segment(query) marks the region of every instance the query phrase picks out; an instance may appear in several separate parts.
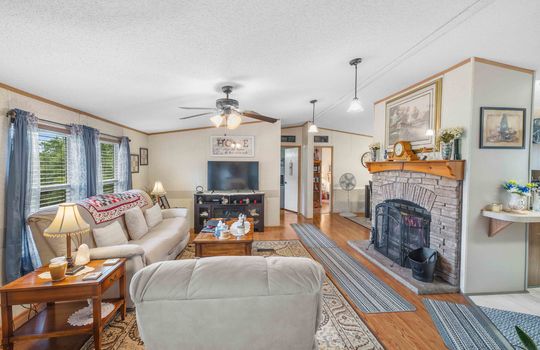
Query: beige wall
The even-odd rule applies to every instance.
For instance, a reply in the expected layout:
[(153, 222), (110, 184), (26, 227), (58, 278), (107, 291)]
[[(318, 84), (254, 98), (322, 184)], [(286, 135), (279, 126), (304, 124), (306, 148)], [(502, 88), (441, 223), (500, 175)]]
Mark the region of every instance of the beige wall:
[[(499, 188), (504, 180), (513, 179), (525, 182), (528, 178), (530, 115), (532, 101), (533, 75), (489, 64), (472, 61), (433, 79), (443, 77), (441, 124), (443, 128), (460, 126), (465, 128), (465, 134), (462, 140), (462, 156), (466, 161), (465, 179), (463, 185), (461, 263), (461, 290), (466, 293), (479, 293), (521, 291), (525, 288), (526, 234), (526, 226), (522, 224), (513, 224), (494, 237), (487, 237), (488, 220), (480, 215), (481, 209), (489, 203), (504, 201), (504, 192)], [(480, 110), (481, 106), (502, 107), (527, 107), (527, 140), (526, 149), (500, 150), (479, 149), (479, 126)], [(385, 100), (374, 106), (375, 118), (374, 141), (385, 143)]]
[[(7, 151), (9, 120), (5, 116), (9, 109), (17, 108), (35, 113), (40, 118), (67, 124), (72, 123), (77, 123), (92, 126), (107, 134), (118, 136), (127, 136), (132, 140), (130, 144), (132, 153), (139, 153), (139, 147), (147, 147), (148, 137), (147, 135), (109, 123), (76, 113), (11, 91), (0, 87), (0, 179), (0, 228), (1, 235), (0, 240), (2, 247), (0, 255), (0, 273), (3, 274), (4, 235), (5, 231), (4, 225), (5, 205), (5, 182)], [(134, 188), (141, 188), (147, 186), (147, 166), (141, 166), (139, 174), (133, 174), (133, 184)]]
[(264, 123), (244, 124), (237, 129), (227, 131), (227, 135), (255, 136), (255, 158), (234, 158), (210, 157), (210, 136), (223, 135), (225, 130), (213, 128), (153, 135), (149, 136), (149, 155), (151, 164), (149, 177), (150, 183), (160, 179), (167, 191), (167, 197), (171, 205), (184, 206), (190, 209), (189, 219), (193, 227), (193, 196), (196, 186), (201, 185), (206, 189), (207, 181), (207, 161), (212, 160), (250, 160), (259, 162), (260, 190), (266, 193), (265, 210), (265, 226), (279, 226), (279, 194), (280, 136), (281, 132), (280, 121), (274, 124)]

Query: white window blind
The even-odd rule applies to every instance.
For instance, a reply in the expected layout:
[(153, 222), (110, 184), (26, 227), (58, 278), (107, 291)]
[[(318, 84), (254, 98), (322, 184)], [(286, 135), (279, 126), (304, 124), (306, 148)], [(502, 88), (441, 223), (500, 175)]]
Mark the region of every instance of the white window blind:
[(114, 193), (116, 189), (116, 185), (118, 180), (117, 171), (118, 170), (117, 161), (118, 144), (102, 142), (100, 145), (101, 155), (102, 183), (103, 181), (103, 193)]
[(50, 206), (68, 201), (69, 195), (69, 191), (67, 169), (67, 135), (41, 130), (39, 132), (39, 149), (40, 171), (40, 207)]

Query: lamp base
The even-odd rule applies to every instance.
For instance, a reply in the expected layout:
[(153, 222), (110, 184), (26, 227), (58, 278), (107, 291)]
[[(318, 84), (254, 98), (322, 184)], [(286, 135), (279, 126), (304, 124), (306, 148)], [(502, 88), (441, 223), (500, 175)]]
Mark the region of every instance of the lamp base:
[(80, 266), (76, 266), (68, 267), (66, 271), (66, 275), (73, 275), (82, 270), (86, 266), (82, 265), (78, 265)]

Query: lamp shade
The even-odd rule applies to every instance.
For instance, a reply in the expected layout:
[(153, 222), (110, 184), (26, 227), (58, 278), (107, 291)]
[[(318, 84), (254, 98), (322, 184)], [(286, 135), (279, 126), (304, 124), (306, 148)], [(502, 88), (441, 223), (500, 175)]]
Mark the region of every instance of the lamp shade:
[(227, 119), (227, 128), (230, 129), (235, 129), (239, 127), (242, 122), (242, 118), (241, 117), (237, 112), (233, 110), (228, 116)]
[(351, 102), (351, 103), (347, 111), (348, 112), (360, 112), (364, 111), (364, 109), (360, 101), (356, 96)]
[(312, 122), (308, 129), (308, 132), (311, 133), (318, 133), (319, 131), (317, 125), (313, 123)]
[(154, 185), (153, 189), (151, 193), (153, 195), (165, 195), (166, 193), (166, 192), (161, 181), (156, 181)]
[(55, 218), (49, 226), (44, 231), (44, 236), (49, 237), (58, 237), (73, 234), (79, 234), (89, 232), (90, 228), (89, 224), (81, 216), (75, 203), (64, 203), (59, 205)]
[(221, 114), (218, 114), (210, 118), (211, 122), (218, 128), (220, 127), (222, 123), (224, 118), (223, 118)]

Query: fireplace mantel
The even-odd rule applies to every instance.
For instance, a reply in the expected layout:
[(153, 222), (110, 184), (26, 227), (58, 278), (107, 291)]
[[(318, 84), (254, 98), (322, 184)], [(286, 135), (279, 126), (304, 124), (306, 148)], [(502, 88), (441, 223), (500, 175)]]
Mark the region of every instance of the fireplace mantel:
[(440, 176), (456, 180), (463, 180), (464, 176), (464, 172), (465, 160), (425, 160), (427, 161), (418, 160), (416, 161), (389, 161), (367, 162), (366, 164), (370, 173), (376, 173), (388, 171), (407, 171), (416, 172)]

